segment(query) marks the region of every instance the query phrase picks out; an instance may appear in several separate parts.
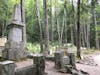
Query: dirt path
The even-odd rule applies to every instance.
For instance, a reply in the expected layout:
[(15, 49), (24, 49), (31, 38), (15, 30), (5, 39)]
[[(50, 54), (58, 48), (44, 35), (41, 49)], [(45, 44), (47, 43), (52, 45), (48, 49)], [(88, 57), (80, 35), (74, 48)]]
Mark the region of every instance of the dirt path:
[(91, 59), (92, 57), (94, 61), (97, 65), (98, 66), (93, 66), (81, 64), (75, 64), (77, 65), (77, 69), (80, 69), (87, 72), (91, 75), (100, 75), (100, 53), (99, 55), (97, 54), (93, 55), (91, 55)]
[[(77, 69), (81, 70), (80, 69), (84, 71), (89, 73), (91, 75), (100, 75), (100, 54), (94, 54), (96, 55), (91, 55), (91, 59), (92, 57), (93, 59), (97, 65), (98, 66), (93, 66), (82, 64), (77, 63), (77, 65), (76, 63)], [(71, 74), (66, 74), (57, 72), (57, 71), (54, 67), (55, 63), (54, 65), (54, 62), (48, 61), (46, 61), (46, 73), (48, 73), (48, 75), (69, 75)], [(16, 63), (16, 64), (18, 67), (16, 68), (21, 68), (27, 65), (29, 65), (33, 64), (33, 60), (30, 60), (29, 58), (29, 60), (21, 62)]]
[[(86, 65), (84, 64), (79, 64), (77, 63), (76, 65), (78, 70), (80, 70), (80, 69), (84, 71), (89, 73), (91, 75), (100, 75), (100, 54), (94, 54), (92, 55), (88, 55), (91, 56), (91, 57), (97, 65), (97, 66)], [(55, 68), (54, 67), (54, 62), (49, 61), (47, 62), (46, 63), (46, 71), (48, 74), (49, 75), (68, 75), (70, 74), (66, 74), (57, 72)]]
[(46, 71), (48, 74), (49, 75), (69, 75), (71, 74), (66, 74), (57, 72), (57, 71), (54, 67), (54, 62), (49, 61), (47, 62), (46, 63)]

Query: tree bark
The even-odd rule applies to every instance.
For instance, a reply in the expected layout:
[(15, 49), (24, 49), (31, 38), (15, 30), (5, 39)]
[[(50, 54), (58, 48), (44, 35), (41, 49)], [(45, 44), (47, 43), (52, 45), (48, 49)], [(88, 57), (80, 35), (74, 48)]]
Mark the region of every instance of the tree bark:
[(92, 0), (91, 2), (92, 8), (93, 20), (94, 27), (94, 31), (95, 37), (94, 36), (95, 40), (95, 48), (98, 49), (99, 49), (99, 40), (98, 36), (97, 27), (96, 14), (95, 8), (97, 1), (98, 0)]
[(76, 15), (75, 13), (75, 9), (74, 5), (73, 0), (72, 1), (72, 18), (73, 30), (73, 44), (75, 44), (76, 46), (77, 41), (76, 37), (77, 39), (77, 31), (76, 18), (75, 14)]
[(74, 41), (73, 38), (73, 21), (72, 23), (73, 19), (72, 21), (72, 16), (70, 16), (70, 29), (71, 41), (72, 45)]
[(83, 30), (84, 42), (85, 45), (83, 46), (86, 47), (87, 43), (86, 44), (87, 40), (87, 39), (86, 35), (87, 37), (86, 32), (87, 32), (86, 27), (86, 23), (87, 22), (83, 21)]
[(52, 9), (52, 0), (50, 0), (50, 17), (51, 29), (51, 39), (49, 40), (53, 41), (53, 22)]
[(93, 9), (94, 19), (95, 31), (95, 45), (96, 49), (99, 49), (99, 41), (97, 29), (97, 22), (96, 17), (96, 13), (95, 9)]
[(66, 9), (66, 2), (67, 4), (66, 0), (65, 0), (64, 7), (64, 19), (65, 23), (64, 28), (65, 26), (64, 30), (65, 36), (65, 40), (64, 40), (66, 44), (67, 42), (67, 15), (66, 11), (67, 7)]
[(57, 33), (57, 38), (58, 36), (57, 40), (58, 38), (57, 42), (58, 40), (58, 44), (60, 47), (61, 43), (60, 39), (61, 41), (60, 36), (60, 32), (58, 19), (57, 14), (57, 0), (55, 0), (55, 22)]
[(81, 55), (80, 42), (80, 0), (78, 0), (77, 5), (77, 19), (78, 17), (77, 24), (77, 57), (81, 59)]
[(58, 17), (57, 20), (57, 29), (58, 39), (58, 43), (60, 47), (61, 44), (61, 39), (59, 26)]
[(48, 27), (48, 23), (47, 10), (47, 0), (43, 0), (43, 4), (44, 14), (44, 21), (45, 29), (44, 27), (45, 33), (45, 37), (44, 35), (45, 39), (45, 49), (44, 53), (47, 54), (49, 53), (49, 34)]
[[(88, 16), (87, 29), (87, 48), (90, 49), (90, 16), (89, 16)], [(89, 15), (89, 13), (87, 14)]]
[(85, 43), (84, 39), (85, 41), (84, 36), (84, 24), (80, 26), (81, 30), (81, 46), (84, 47), (85, 47)]
[(61, 42), (61, 46), (63, 42), (63, 40), (62, 42), (63, 38), (63, 34), (65, 25), (64, 21), (65, 22), (64, 16), (63, 19), (62, 26), (60, 39), (62, 40), (60, 40)]
[(39, 30), (39, 34), (40, 40), (39, 38), (40, 42), (40, 44), (41, 54), (43, 51), (43, 40), (42, 29), (40, 19), (39, 7), (38, 3), (39, 4), (38, 0), (36, 0), (36, 12), (38, 25)]

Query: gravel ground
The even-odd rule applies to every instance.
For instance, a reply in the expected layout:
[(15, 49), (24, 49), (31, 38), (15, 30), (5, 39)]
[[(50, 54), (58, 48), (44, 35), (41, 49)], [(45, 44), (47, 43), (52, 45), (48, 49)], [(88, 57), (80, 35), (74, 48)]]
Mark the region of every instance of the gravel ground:
[[(93, 54), (95, 55), (91, 55), (91, 57), (97, 65), (98, 66), (94, 66), (82, 64), (76, 63), (76, 66), (79, 71), (80, 69), (84, 71), (89, 73), (91, 75), (100, 75), (100, 54)], [(54, 67), (54, 62), (48, 61), (46, 61), (46, 73), (48, 73), (48, 75), (69, 75), (71, 74), (66, 74), (57, 72), (57, 71)], [(16, 69), (24, 67), (28, 65), (32, 65), (33, 64), (33, 60), (28, 59), (28, 60), (20, 62), (17, 62), (16, 65), (17, 65)], [(89, 55), (89, 57), (90, 57), (90, 56)]]

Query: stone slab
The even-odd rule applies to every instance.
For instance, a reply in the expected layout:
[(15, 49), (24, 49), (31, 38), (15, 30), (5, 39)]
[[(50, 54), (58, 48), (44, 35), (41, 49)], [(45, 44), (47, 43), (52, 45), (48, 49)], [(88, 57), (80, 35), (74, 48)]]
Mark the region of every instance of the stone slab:
[(33, 56), (34, 64), (36, 64), (36, 74), (39, 75), (44, 75), (45, 73), (45, 56), (42, 54), (36, 54)]
[(17, 42), (19, 44), (22, 40), (22, 29), (20, 28), (13, 27), (12, 29), (11, 27), (8, 37), (9, 42), (10, 41)]
[(32, 65), (28, 66), (18, 69), (15, 71), (15, 75), (36, 75), (36, 66), (35, 65)]
[(56, 51), (54, 54), (55, 61), (55, 65), (56, 69), (61, 69), (62, 65), (61, 66), (63, 55), (64, 57), (64, 52), (60, 51)]
[(74, 69), (76, 66), (75, 62), (76, 64), (75, 59), (75, 54), (73, 53), (68, 53), (69, 59), (70, 59), (70, 63), (73, 67)]
[(14, 48), (16, 49), (6, 49), (2, 51), (2, 58), (9, 60), (19, 60), (23, 58), (26, 58), (27, 54), (26, 52), (25, 54), (25, 51), (20, 49)]
[(0, 75), (16, 75), (14, 74), (15, 68), (15, 64), (11, 61), (2, 61), (4, 62), (0, 62)]
[(33, 62), (33, 59), (27, 59), (22, 61), (16, 62), (15, 61), (16, 66), (15, 71), (15, 75), (36, 75), (36, 66)]
[(65, 68), (66, 65), (70, 65), (70, 60), (68, 56), (64, 56), (61, 61), (61, 64), (62, 68)]

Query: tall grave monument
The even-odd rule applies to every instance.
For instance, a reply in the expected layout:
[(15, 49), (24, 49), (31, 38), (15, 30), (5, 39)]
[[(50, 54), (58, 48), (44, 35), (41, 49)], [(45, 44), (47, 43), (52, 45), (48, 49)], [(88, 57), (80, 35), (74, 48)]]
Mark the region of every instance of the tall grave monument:
[(23, 21), (22, 20), (21, 8), (20, 5), (16, 4), (14, 7), (14, 11), (11, 23), (8, 25), (9, 30), (8, 37), (8, 41), (7, 41), (5, 49), (2, 51), (2, 57), (9, 60), (18, 60), (26, 57), (27, 55), (27, 51), (26, 53), (24, 46), (25, 48), (24, 43), (22, 37), (23, 39), (23, 30), (22, 30), (25, 25)]

